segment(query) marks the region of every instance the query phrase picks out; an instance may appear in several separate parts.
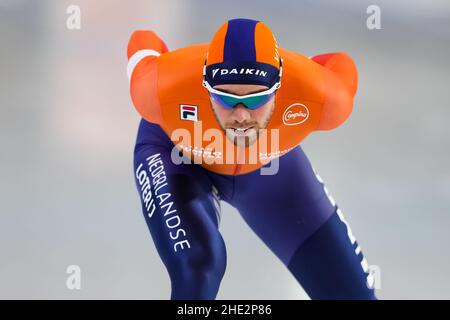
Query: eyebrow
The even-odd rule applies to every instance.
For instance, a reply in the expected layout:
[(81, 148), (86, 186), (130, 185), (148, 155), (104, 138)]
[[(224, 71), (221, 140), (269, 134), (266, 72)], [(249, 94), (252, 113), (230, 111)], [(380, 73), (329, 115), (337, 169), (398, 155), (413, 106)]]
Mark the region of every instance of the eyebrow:
[[(244, 95), (248, 95), (250, 94), (262, 92), (267, 90), (269, 90), (265, 88), (263, 89), (262, 89), (255, 91), (244, 94)], [(226, 93), (237, 95), (235, 92), (230, 92), (229, 90), (221, 89), (215, 89)]]

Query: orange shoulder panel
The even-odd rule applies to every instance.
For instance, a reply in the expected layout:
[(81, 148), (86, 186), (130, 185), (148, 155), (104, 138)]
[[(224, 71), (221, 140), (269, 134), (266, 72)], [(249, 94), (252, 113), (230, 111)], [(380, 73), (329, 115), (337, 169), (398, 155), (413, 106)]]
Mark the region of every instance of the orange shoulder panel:
[[(130, 72), (130, 92), (133, 103), (136, 109), (145, 120), (158, 124), (162, 122), (160, 107), (157, 90), (158, 66), (158, 56), (154, 55), (148, 55), (148, 53), (153, 51), (161, 56), (169, 51), (166, 45), (153, 31), (135, 31), (132, 35), (129, 42), (127, 53), (129, 61), (132, 64)], [(141, 53), (147, 51), (146, 55), (136, 61), (131, 61)]]
[(342, 124), (347, 119), (351, 113), (353, 108), (353, 99), (357, 90), (357, 83), (358, 79), (356, 66), (350, 56), (341, 52), (318, 55), (311, 59), (323, 66), (322, 70), (324, 77), (325, 89), (325, 98), (320, 122), (316, 130), (330, 130), (335, 128)]

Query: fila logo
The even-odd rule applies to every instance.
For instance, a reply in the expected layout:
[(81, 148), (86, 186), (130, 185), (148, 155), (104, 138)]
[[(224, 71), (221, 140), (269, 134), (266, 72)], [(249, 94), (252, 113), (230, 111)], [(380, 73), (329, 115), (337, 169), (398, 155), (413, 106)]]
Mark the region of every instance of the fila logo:
[(229, 69), (225, 69), (217, 68), (212, 71), (212, 77), (213, 79), (220, 69), (220, 75), (237, 74), (243, 74), (248, 75), (246, 74), (254, 75), (258, 75), (264, 77), (268, 76), (267, 75), (267, 71), (260, 70), (258, 69), (244, 68), (236, 69), (238, 68)]
[(181, 104), (180, 107), (180, 116), (181, 120), (187, 120), (194, 121), (198, 121), (198, 106), (194, 105)]

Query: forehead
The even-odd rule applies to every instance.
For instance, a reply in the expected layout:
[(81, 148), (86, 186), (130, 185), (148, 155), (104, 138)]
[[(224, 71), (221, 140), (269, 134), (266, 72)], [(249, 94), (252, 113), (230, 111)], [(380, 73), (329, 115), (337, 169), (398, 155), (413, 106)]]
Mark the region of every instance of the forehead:
[(238, 95), (244, 95), (257, 92), (262, 91), (269, 89), (267, 86), (260, 85), (246, 84), (225, 84), (221, 85), (217, 85), (212, 88)]

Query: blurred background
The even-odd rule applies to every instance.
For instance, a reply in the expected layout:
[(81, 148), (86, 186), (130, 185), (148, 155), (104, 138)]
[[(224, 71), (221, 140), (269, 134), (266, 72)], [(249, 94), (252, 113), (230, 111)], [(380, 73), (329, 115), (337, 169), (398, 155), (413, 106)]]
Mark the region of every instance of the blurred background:
[[(450, 114), (450, 2), (443, 0), (278, 1), (136, 0), (129, 1), (109, 0), (0, 0), (0, 299), (167, 299), (170, 295), (170, 281), (145, 224), (133, 178), (132, 155), (139, 117), (130, 100), (126, 72), (126, 47), (130, 34), (137, 29), (152, 29), (166, 42), (170, 50), (210, 40), (217, 28), (230, 18), (244, 17), (262, 20), (273, 30), (280, 46), (308, 55), (343, 50), (355, 58), (360, 79), (353, 115), (335, 131), (313, 133), (301, 145), (345, 215), (370, 264), (378, 266), (381, 272), (381, 287), (377, 293), (380, 299), (450, 299), (449, 215), (450, 199), (450, 128), (448, 121)], [(281, 262), (259, 241), (232, 207), (223, 202), (221, 231), (228, 247), (228, 266), (217, 299), (307, 299), (306, 295)], [(377, 4), (381, 10), (381, 30), (369, 30), (366, 25), (368, 5)], [(81, 30), (69, 30), (66, 26), (68, 5), (78, 5), (81, 10)], [(79, 265), (81, 269), (81, 290), (67, 290), (68, 265)]]

